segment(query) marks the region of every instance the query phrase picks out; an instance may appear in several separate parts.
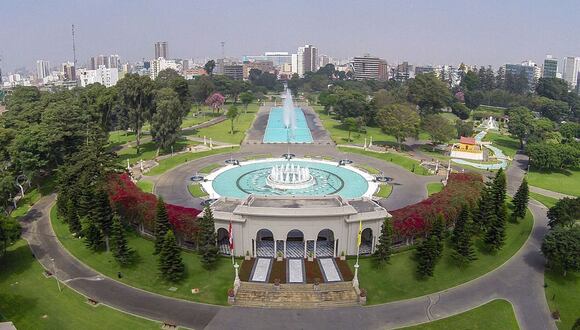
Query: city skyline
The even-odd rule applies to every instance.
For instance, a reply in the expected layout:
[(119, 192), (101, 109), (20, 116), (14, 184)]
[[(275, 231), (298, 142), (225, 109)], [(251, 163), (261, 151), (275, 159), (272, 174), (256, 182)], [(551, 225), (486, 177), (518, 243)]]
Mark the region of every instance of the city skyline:
[[(574, 14), (580, 11), (580, 4), (572, 1), (559, 2), (558, 6), (542, 3), (531, 5), (522, 1), (503, 3), (497, 1), (465, 4), (454, 1), (432, 3), (420, 1), (411, 3), (396, 1), (388, 3), (373, 1), (357, 7), (350, 1), (305, 3), (298, 1), (292, 6), (275, 3), (264, 6), (255, 1), (240, 3), (204, 3), (203, 8), (183, 1), (159, 4), (147, 1), (143, 3), (116, 3), (106, 0), (98, 7), (88, 11), (85, 5), (63, 0), (48, 3), (16, 2), (5, 4), (0, 17), (4, 23), (0, 38), (3, 73), (24, 67), (32, 70), (37, 60), (42, 59), (56, 65), (73, 59), (72, 51), (71, 24), (75, 24), (77, 59), (79, 66), (85, 65), (89, 58), (97, 54), (119, 54), (123, 62), (154, 58), (155, 41), (167, 41), (171, 46), (171, 58), (218, 58), (222, 55), (221, 41), (225, 41), (225, 55), (231, 57), (274, 51), (288, 51), (294, 53), (298, 47), (308, 44), (316, 45), (319, 55), (325, 54), (338, 58), (350, 58), (368, 53), (386, 59), (390, 64), (406, 61), (420, 65), (435, 64), (457, 64), (464, 62), (469, 64), (498, 66), (507, 63), (518, 63), (528, 58), (540, 64), (548, 53), (560, 58), (580, 55), (580, 45), (575, 38)], [(58, 11), (61, 16), (70, 18), (48, 25), (46, 20)], [(286, 19), (289, 23), (287, 27), (281, 24)]]

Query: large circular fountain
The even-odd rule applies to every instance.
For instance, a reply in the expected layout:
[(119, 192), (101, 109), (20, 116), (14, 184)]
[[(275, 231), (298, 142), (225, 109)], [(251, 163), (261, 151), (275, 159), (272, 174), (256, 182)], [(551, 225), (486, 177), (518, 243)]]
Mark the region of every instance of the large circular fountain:
[(244, 198), (249, 195), (284, 196), (314, 196), (337, 195), (347, 199), (358, 198), (363, 196), (370, 197), (377, 190), (377, 185), (374, 181), (374, 177), (352, 166), (338, 166), (336, 162), (305, 159), (282, 160), (276, 159), (265, 159), (243, 162), (239, 165), (228, 165), (206, 176), (206, 182), (202, 183), (204, 189), (212, 198), (225, 197)]

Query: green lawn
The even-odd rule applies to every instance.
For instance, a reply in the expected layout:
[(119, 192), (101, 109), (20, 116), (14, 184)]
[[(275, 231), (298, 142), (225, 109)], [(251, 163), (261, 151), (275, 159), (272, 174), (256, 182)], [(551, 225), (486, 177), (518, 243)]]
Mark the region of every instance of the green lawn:
[(109, 135), (108, 140), (110, 145), (112, 146), (116, 146), (125, 144), (129, 142), (133, 142), (136, 141), (136, 136), (133, 132), (129, 132), (124, 130), (119, 130), (121, 131), (115, 131), (109, 132)]
[(569, 272), (565, 277), (560, 274), (560, 272), (550, 271), (546, 271), (544, 275), (545, 277), (545, 283), (547, 286), (545, 290), (546, 297), (551, 311), (559, 311), (560, 315), (561, 321), (556, 323), (559, 329), (571, 329), (576, 319), (580, 318), (580, 301), (579, 297), (580, 289), (580, 273)]
[(215, 163), (213, 164), (211, 164), (199, 170), (200, 173), (208, 174), (210, 173), (217, 168), (221, 167), (222, 165)]
[(198, 106), (194, 105), (188, 114), (183, 120), (182, 125), (181, 123), (181, 128), (186, 128), (200, 124), (208, 121), (216, 117), (219, 117), (221, 114), (213, 112), (206, 106), (202, 106), (199, 113), (197, 107)]
[(381, 173), (380, 172), (380, 171), (373, 167), (369, 166), (365, 164), (357, 164), (354, 166), (368, 173), (373, 175)]
[[(117, 279), (117, 272), (121, 271), (123, 275), (120, 281), (127, 284), (149, 291), (168, 296), (207, 303), (225, 305), (227, 301), (227, 290), (233, 285), (234, 273), (230, 258), (220, 258), (215, 271), (207, 271), (202, 268), (200, 258), (196, 253), (188, 252), (181, 252), (186, 269), (187, 277), (179, 283), (167, 283), (161, 279), (157, 270), (158, 264), (157, 256), (153, 255), (154, 248), (153, 242), (131, 233), (128, 236), (128, 245), (137, 253), (137, 260), (133, 265), (122, 267), (117, 264), (111, 254), (106, 252), (94, 253), (86, 248), (83, 240), (74, 238), (70, 234), (66, 225), (57, 218), (55, 207), (51, 211), (51, 221), (57, 237), (68, 251), (86, 264), (102, 274)], [(199, 293), (193, 294), (191, 290), (199, 287)], [(168, 290), (173, 287), (177, 289), (174, 291)]]
[(197, 197), (201, 197), (208, 196), (208, 194), (204, 191), (203, 190), (200, 184), (190, 184), (189, 186), (188, 184), (188, 189), (192, 196)]
[(532, 169), (527, 175), (528, 181), (530, 185), (553, 191), (578, 197), (580, 194), (580, 169), (566, 170), (554, 171), (550, 172), (544, 171), (540, 171)]
[(141, 180), (137, 182), (137, 186), (143, 191), (145, 192), (152, 193), (154, 188), (154, 183), (150, 181), (146, 180)]
[(393, 188), (390, 184), (379, 185), (379, 191), (373, 195), (383, 198), (387, 198), (391, 193)]
[(519, 328), (512, 305), (508, 301), (501, 299), (497, 299), (478, 307), (463, 313), (454, 316), (415, 326), (403, 328), (409, 330), (434, 330), (469, 329), (473, 330), (478, 329), (500, 329), (504, 330), (513, 329), (518, 330)]
[[(377, 304), (416, 297), (450, 288), (481, 276), (500, 266), (517, 252), (529, 236), (533, 223), (531, 214), (529, 210), (525, 219), (516, 224), (508, 222), (506, 229), (506, 242), (502, 250), (495, 254), (488, 254), (481, 239), (476, 239), (475, 242), (477, 259), (468, 266), (461, 268), (456, 265), (450, 255), (451, 249), (447, 243), (442, 257), (435, 269), (434, 276), (427, 279), (418, 279), (416, 273), (416, 264), (413, 258), (414, 250), (409, 250), (395, 254), (391, 258), (390, 263), (382, 269), (376, 269), (371, 258), (360, 258), (359, 276), (361, 287), (368, 289), (368, 304)], [(351, 268), (355, 264), (355, 259), (348, 259)]]
[[(128, 159), (132, 165), (142, 160), (150, 160), (155, 158), (157, 154), (157, 146), (154, 142), (150, 141), (141, 144), (140, 149), (138, 154), (137, 149), (133, 144), (131, 147), (124, 148), (118, 151), (117, 150), (118, 159), (118, 163), (124, 166), (126, 166)], [(199, 142), (192, 141), (182, 138), (173, 145), (173, 152), (177, 153), (178, 152), (183, 150), (189, 146), (194, 146), (199, 144)], [(167, 150), (160, 150), (159, 156), (171, 154), (171, 149)]]
[(483, 139), (483, 141), (491, 141), (492, 145), (502, 150), (504, 154), (512, 158), (514, 157), (516, 153), (520, 146), (519, 141), (507, 135), (503, 135), (498, 133), (492, 132), (488, 132)]
[(42, 267), (32, 256), (29, 248), (24, 240), (20, 240), (7, 249), (7, 254), (0, 259), (0, 313), (0, 317), (12, 321), (18, 329), (156, 329), (160, 329), (160, 324), (114, 310), (105, 306), (94, 307), (86, 303), (86, 299), (63, 284), (61, 293), (58, 289), (55, 280), (44, 276)]
[(428, 196), (432, 196), (431, 195), (441, 191), (443, 188), (444, 187), (442, 183), (438, 182), (434, 182), (432, 183), (428, 183), (427, 186), (427, 190)]
[(550, 208), (554, 206), (557, 203), (558, 199), (542, 195), (537, 193), (531, 192), (529, 192), (529, 197), (534, 199), (541, 203), (547, 207)]
[(206, 151), (189, 153), (185, 153), (179, 154), (173, 157), (167, 158), (159, 161), (159, 165), (151, 169), (147, 174), (153, 176), (161, 174), (177, 166), (189, 161), (212, 155), (224, 153), (235, 152), (239, 150), (239, 147), (223, 148), (210, 150)]
[(240, 144), (245, 137), (246, 131), (251, 127), (259, 108), (257, 104), (249, 104), (247, 113), (244, 113), (243, 106), (238, 104), (238, 107), (240, 114), (234, 122), (234, 134), (230, 134), (231, 124), (230, 120), (227, 120), (212, 126), (200, 129), (191, 134), (200, 137), (206, 136), (208, 139), (211, 138), (216, 141), (224, 142), (234, 144)]
[(339, 150), (343, 152), (355, 153), (380, 159), (385, 161), (394, 163), (416, 174), (421, 175), (429, 175), (428, 171), (422, 167), (421, 167), (419, 162), (413, 159), (402, 154), (390, 152), (382, 153), (367, 151), (361, 149), (348, 147), (338, 147)]

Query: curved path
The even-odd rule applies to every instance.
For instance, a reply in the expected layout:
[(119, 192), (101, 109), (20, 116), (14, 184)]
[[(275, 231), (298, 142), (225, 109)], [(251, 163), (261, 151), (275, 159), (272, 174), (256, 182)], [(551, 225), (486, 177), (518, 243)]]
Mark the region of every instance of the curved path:
[[(61, 246), (50, 225), (49, 212), (55, 196), (51, 195), (38, 202), (23, 220), (24, 236), (28, 241), (33, 252), (44, 267), (52, 271), (51, 259), (55, 260), (57, 278), (84, 295), (123, 311), (161, 321), (166, 321), (190, 328), (229, 329), (256, 329), (289, 328), (316, 329), (332, 327), (338, 329), (360, 328), (364, 329), (395, 328), (430, 321), (463, 312), (497, 298), (508, 299), (513, 305), (521, 329), (556, 329), (554, 322), (551, 318), (544, 294), (543, 283), (544, 259), (539, 250), (541, 241), (547, 230), (546, 208), (533, 201), (529, 204), (535, 220), (531, 235), (522, 248), (507, 262), (495, 270), (475, 280), (447, 290), (417, 298), (362, 308), (358, 307), (318, 310), (291, 310), (221, 307), (190, 302), (156, 295), (120, 283), (97, 273), (73, 257)], [(515, 162), (508, 172), (508, 189), (512, 194), (523, 174), (525, 157)]]

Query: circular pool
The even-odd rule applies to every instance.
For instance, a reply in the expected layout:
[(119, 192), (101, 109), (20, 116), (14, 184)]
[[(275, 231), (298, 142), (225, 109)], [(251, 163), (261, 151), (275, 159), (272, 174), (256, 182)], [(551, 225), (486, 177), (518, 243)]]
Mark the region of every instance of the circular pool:
[[(239, 163), (240, 165), (227, 165), (206, 176), (206, 181), (201, 184), (211, 198), (225, 197), (244, 198), (249, 195), (280, 196), (314, 196), (337, 195), (347, 199), (363, 197), (371, 197), (377, 188), (374, 177), (352, 166), (339, 166), (334, 162), (304, 159), (281, 160), (277, 159), (265, 159)], [(273, 184), (272, 174), (280, 180), (287, 185)], [(308, 184), (303, 184), (306, 174), (308, 174)], [(292, 183), (298, 184), (291, 188)], [(296, 175), (297, 170), (302, 175)]]

